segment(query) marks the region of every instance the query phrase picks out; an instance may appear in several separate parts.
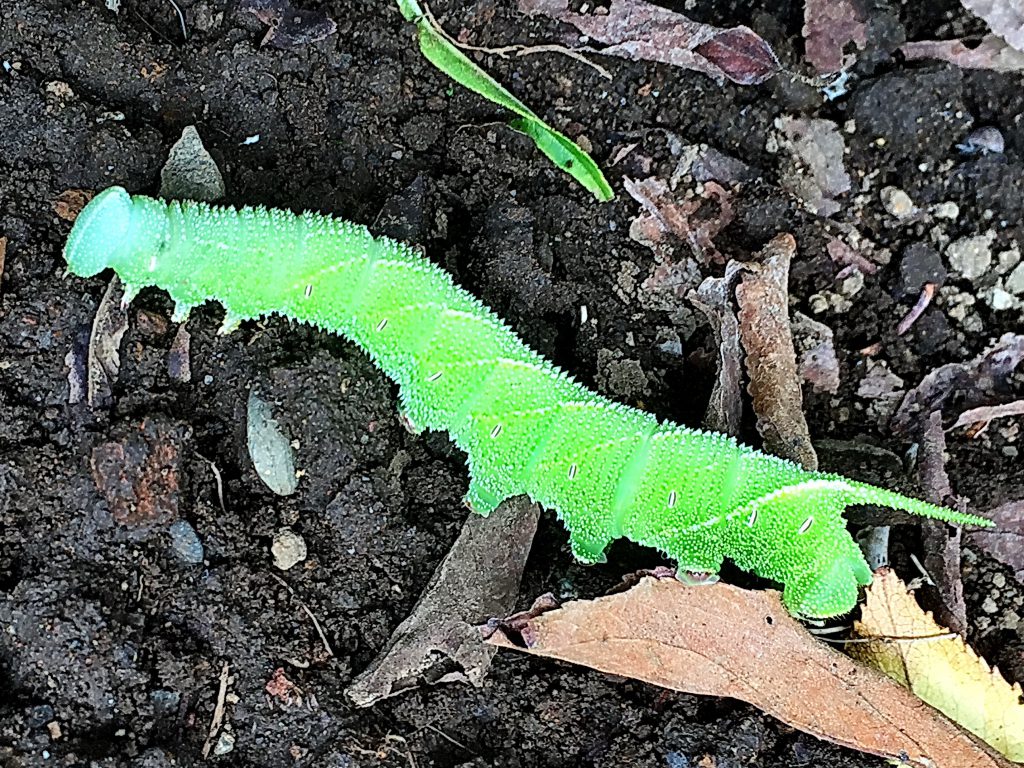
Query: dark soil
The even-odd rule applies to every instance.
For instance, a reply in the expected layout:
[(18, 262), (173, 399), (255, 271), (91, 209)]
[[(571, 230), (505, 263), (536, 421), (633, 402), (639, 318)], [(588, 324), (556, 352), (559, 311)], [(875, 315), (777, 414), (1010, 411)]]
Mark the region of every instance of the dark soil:
[[(51, 205), (65, 190), (120, 186), (155, 194), (168, 148), (188, 124), (196, 125), (228, 181), (228, 202), (325, 211), (374, 225), (419, 244), (516, 327), (529, 343), (598, 389), (688, 424), (699, 424), (711, 385), (709, 331), (692, 316), (655, 308), (639, 294), (655, 256), (627, 235), (639, 207), (622, 191), (621, 174), (638, 175), (635, 158), (611, 168), (612, 151), (634, 141), (656, 175), (671, 174), (668, 134), (709, 145), (756, 168), (758, 180), (738, 188), (735, 221), (715, 241), (725, 253), (742, 259), (780, 231), (794, 232), (799, 246), (791, 287), (794, 308), (811, 314), (812, 295), (832, 289), (839, 268), (824, 252), (831, 226), (779, 188), (780, 156), (765, 149), (775, 120), (786, 113), (855, 122), (845, 161), (856, 185), (838, 214), (893, 256), (844, 310), (815, 315), (835, 331), (844, 384), (837, 396), (807, 394), (806, 407), (813, 437), (867, 441), (901, 457), (907, 448), (855, 393), (868, 363), (858, 350), (880, 341), (880, 356), (911, 388), (936, 364), (972, 358), (1001, 333), (1021, 326), (1019, 312), (993, 312), (980, 297), (985, 285), (945, 279), (977, 302), (959, 318), (943, 293), (906, 336), (895, 325), (914, 303), (927, 257), (899, 267), (908, 246), (994, 231), (996, 254), (1022, 241), (1024, 93), (1016, 76), (902, 62), (891, 50), (900, 39), (948, 36), (980, 29), (955, 3), (873, 3), (878, 45), (864, 55), (847, 96), (823, 106), (814, 89), (785, 76), (760, 87), (719, 86), (706, 77), (659, 66), (604, 60), (615, 81), (556, 54), (481, 61), (553, 124), (590, 143), (619, 196), (599, 205), (505, 126), (500, 111), (445, 79), (422, 59), (394, 6), (381, 0), (307, 2), (338, 21), (337, 35), (293, 51), (259, 47), (264, 26), (219, 0), (180, 0), (188, 39), (169, 0), (124, 0), (117, 16), (97, 0), (2, 0), (0, 24), (0, 234), (7, 239), (0, 320), (0, 765), (172, 766), (196, 764), (214, 711), (222, 665), (230, 664), (228, 720), (237, 741), (221, 765), (284, 766), (410, 765), (883, 766), (883, 761), (819, 742), (736, 702), (687, 696), (565, 665), (500, 653), (483, 687), (427, 686), (364, 710), (351, 708), (342, 691), (387, 642), (460, 530), (467, 477), (462, 457), (442, 435), (409, 436), (399, 425), (392, 387), (350, 343), (276, 318), (218, 337), (219, 310), (208, 305), (190, 318), (192, 381), (173, 380), (166, 362), (175, 332), (166, 295), (147, 290), (132, 306), (110, 408), (68, 402), (105, 279), (63, 279), (61, 248), (70, 226)], [(1009, 571), (969, 552), (965, 577), (972, 642), (1011, 677), (1024, 678), (1022, 596)], [(564, 596), (598, 596), (632, 568), (657, 563), (655, 554), (617, 544), (607, 565), (589, 569), (573, 564), (561, 525), (544, 516), (519, 596), (522, 607), (545, 590)], [(952, 486), (981, 511), (1020, 495), (1024, 478), (1014, 432), (991, 428), (980, 440), (949, 434)], [(296, 496), (276, 497), (257, 479), (246, 450), (245, 407), (255, 384), (295, 441), (302, 478)], [(447, 28), (476, 46), (557, 41), (566, 30), (486, 0), (436, 6)], [(767, 37), (789, 68), (803, 69), (800, 2), (699, 2), (701, 20), (750, 25)], [(111, 504), (98, 488), (97, 455), (146, 465), (133, 506)], [(895, 226), (877, 193), (892, 183), (922, 208), (954, 201), (960, 216)], [(310, 549), (308, 561), (285, 574), (294, 595), (275, 578), (270, 539), (284, 524), (301, 533)], [(965, 156), (955, 146), (977, 125), (996, 125), (1007, 139), (1004, 155)], [(171, 550), (168, 524), (190, 522), (205, 547), (205, 563), (188, 566)], [(303, 690), (301, 701), (285, 704), (264, 691), (278, 667)], [(319, 619), (337, 656), (328, 657), (300, 601)], [(901, 548), (920, 548), (915, 527), (899, 527)], [(213, 466), (224, 480), (222, 510)], [(863, 466), (828, 467), (870, 476)], [(597, 322), (580, 324), (581, 304)]]

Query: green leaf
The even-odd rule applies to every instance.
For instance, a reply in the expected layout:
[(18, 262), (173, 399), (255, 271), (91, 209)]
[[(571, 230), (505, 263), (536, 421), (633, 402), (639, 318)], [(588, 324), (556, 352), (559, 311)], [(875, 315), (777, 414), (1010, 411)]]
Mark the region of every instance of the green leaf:
[(428, 14), (424, 13), (417, 0), (396, 0), (405, 19), (416, 24), (421, 52), (436, 67), (466, 88), (519, 115), (509, 126), (530, 137), (544, 154), (561, 169), (575, 179), (601, 201), (611, 200), (614, 196), (611, 188), (595, 161), (574, 142), (548, 125), (528, 107), (472, 61), (449, 40)]

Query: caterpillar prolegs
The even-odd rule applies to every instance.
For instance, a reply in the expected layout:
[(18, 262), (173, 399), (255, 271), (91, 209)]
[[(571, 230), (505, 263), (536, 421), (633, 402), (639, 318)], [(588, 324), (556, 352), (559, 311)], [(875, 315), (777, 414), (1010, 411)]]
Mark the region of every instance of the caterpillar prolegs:
[(111, 267), (125, 283), (129, 297), (148, 285), (166, 290), (174, 301), (178, 320), (204, 301), (215, 300), (226, 308), (222, 331), (230, 331), (244, 320), (275, 313), (337, 333), (355, 342), (399, 385), (402, 411), (417, 429), (445, 430), (467, 455), (471, 480), (466, 501), (474, 511), (486, 515), (507, 497), (524, 494), (556, 512), (569, 530), (573, 554), (586, 563), (600, 560), (607, 545), (619, 536), (660, 550), (687, 570), (716, 573), (726, 557), (742, 568), (784, 584), (784, 602), (794, 614), (825, 618), (847, 612), (856, 604), (858, 585), (870, 583), (871, 572), (841, 515), (850, 504), (874, 504), (957, 523), (987, 525), (987, 521), (834, 475), (803, 470), (793, 463), (750, 449), (723, 435), (691, 430), (614, 402), (583, 387), (523, 344), (485, 305), (455, 285), (451, 276), (401, 243), (372, 236), (366, 228), (326, 216), (255, 208), (233, 209), (192, 202), (163, 202), (114, 187), (102, 192), (81, 212), (64, 249), (70, 271), (85, 278)]

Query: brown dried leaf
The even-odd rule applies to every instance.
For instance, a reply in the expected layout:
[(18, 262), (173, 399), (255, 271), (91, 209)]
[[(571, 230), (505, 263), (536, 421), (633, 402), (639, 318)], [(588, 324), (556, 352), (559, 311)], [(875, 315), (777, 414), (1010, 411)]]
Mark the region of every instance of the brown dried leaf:
[(1024, 499), (1009, 502), (985, 513), (985, 517), (992, 520), (994, 527), (989, 529), (972, 530), (967, 534), (968, 544), (977, 547), (1014, 570), (1014, 577), (1024, 585)]
[(69, 222), (74, 222), (78, 215), (85, 206), (95, 195), (95, 191), (78, 189), (68, 189), (61, 193), (52, 201), (51, 205), (55, 213), (62, 219)]
[(2, 287), (2, 283), (5, 266), (5, 262), (8, 239), (5, 235), (4, 237), (0, 237), (0, 287)]
[(782, 68), (770, 46), (749, 28), (742, 26), (725, 29), (696, 22), (684, 16), (641, 0), (612, 0), (606, 15), (575, 13), (564, 0), (518, 0), (519, 11), (529, 15), (541, 14), (572, 25), (591, 38), (607, 45), (600, 53), (635, 60), (655, 61), (702, 72), (721, 82), (725, 77), (741, 85), (759, 84), (773, 76)]
[(507, 614), (514, 603), (539, 517), (539, 508), (520, 497), (504, 503), (487, 517), (470, 515), (453, 547), (434, 573), (411, 613), (394, 632), (386, 647), (346, 690), (346, 695), (356, 706), (365, 707), (415, 686), (423, 679), (433, 682), (464, 680), (478, 686), (488, 671), (495, 649), (484, 645), (476, 624), (490, 616)]
[(128, 316), (123, 304), (124, 290), (116, 275), (111, 281), (99, 305), (93, 322), (89, 343), (87, 359), (87, 403), (94, 408), (108, 405), (112, 398), (112, 385), (118, 377), (120, 368), (120, 358), (119, 351), (122, 338), (128, 327)]
[(1003, 39), (996, 35), (986, 35), (977, 46), (969, 47), (960, 40), (940, 40), (911, 42), (905, 44), (899, 49), (908, 60), (925, 59), (934, 59), (946, 61), (965, 69), (985, 69), (1003, 72), (1011, 72), (1024, 71), (1024, 53), (1012, 47)]
[[(671, 261), (675, 242), (679, 241), (688, 243), (694, 254), (702, 263), (724, 263), (725, 259), (712, 240), (735, 219), (730, 193), (715, 181), (707, 181), (702, 188), (703, 199), (697, 198), (677, 200), (667, 183), (655, 176), (639, 181), (624, 179), (624, 188), (643, 207), (643, 211), (630, 225), (630, 235), (632, 239), (651, 248), (662, 261)], [(711, 201), (717, 204), (717, 214), (709, 214), (704, 201)], [(698, 212), (704, 214), (703, 218), (696, 216)]]
[(1024, 0), (961, 0), (962, 5), (984, 20), (995, 34), (1002, 38), (1017, 50), (1024, 52)]
[(917, 387), (907, 393), (892, 419), (891, 428), (900, 436), (911, 437), (919, 430), (921, 421), (934, 411), (943, 409), (950, 400), (970, 408), (997, 397), (999, 390), (1005, 387), (1005, 380), (1024, 359), (1024, 335), (1006, 333), (992, 346), (979, 356), (966, 363), (954, 363), (943, 365), (928, 373)]
[(817, 469), (817, 458), (810, 440), (808, 427), (802, 409), (802, 394), (788, 308), (788, 287), (789, 265), (797, 246), (791, 234), (783, 234), (775, 237), (760, 253), (761, 263), (749, 265), (736, 290), (740, 337), (746, 355), (745, 362), (749, 380), (748, 391), (752, 398), (758, 428), (768, 452), (795, 461), (810, 470)]
[(1011, 760), (1024, 760), (1024, 706), (1021, 702), (1022, 691), (1019, 684), (1010, 685), (996, 669), (992, 668), (956, 635), (937, 624), (929, 613), (923, 612), (902, 581), (891, 571), (884, 569), (877, 573), (867, 593), (867, 601), (862, 610), (862, 619), (854, 624), (855, 635), (874, 641), (850, 645), (850, 653), (908, 687), (923, 700), (978, 736)]
[(852, 64), (853, 56), (844, 56), (844, 48), (852, 42), (862, 51), (867, 43), (867, 16), (860, 0), (805, 0), (803, 35), (805, 39), (805, 54), (807, 59), (820, 75), (839, 72)]
[(239, 10), (251, 13), (269, 28), (260, 45), (282, 49), (293, 49), (314, 43), (337, 32), (337, 25), (335, 21), (320, 12), (295, 8), (289, 0), (243, 0), (239, 5)]
[(589, 601), (575, 601), (539, 615), (525, 615), (503, 623), (487, 642), (498, 646), (579, 664), (614, 675), (628, 677), (686, 693), (737, 698), (750, 703), (795, 728), (842, 745), (895, 759), (904, 756), (910, 764), (935, 768), (1006, 768), (1008, 764), (973, 741), (970, 737), (891, 680), (813, 639), (782, 605), (777, 591), (747, 591), (722, 583), (699, 588), (687, 587), (675, 580), (647, 577), (628, 591)]

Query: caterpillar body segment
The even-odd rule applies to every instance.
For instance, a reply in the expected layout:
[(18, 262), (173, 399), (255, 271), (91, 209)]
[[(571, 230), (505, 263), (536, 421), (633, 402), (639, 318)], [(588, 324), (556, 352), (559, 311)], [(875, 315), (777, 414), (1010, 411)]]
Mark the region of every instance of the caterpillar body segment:
[(358, 344), (399, 387), (402, 416), (413, 429), (445, 430), (468, 457), (471, 478), (466, 502), (477, 513), (486, 514), (508, 497), (524, 494), (554, 510), (569, 530), (572, 552), (584, 562), (600, 562), (607, 544), (621, 536), (662, 551), (686, 570), (714, 575), (727, 557), (740, 567), (784, 584), (784, 601), (791, 612), (812, 618), (846, 613), (856, 603), (858, 586), (871, 582), (871, 571), (847, 530), (842, 512), (851, 504), (877, 504), (955, 523), (985, 525), (988, 521), (833, 475), (804, 471), (795, 464), (749, 449), (722, 435), (683, 428), (605, 398), (581, 386), (527, 347), (495, 314), (454, 283), (450, 275), (403, 244), (372, 236), (366, 228), (321, 215), (252, 208), (235, 209), (190, 202), (166, 202), (127, 193), (116, 186), (101, 193), (81, 213), (64, 248), (70, 271), (84, 278), (113, 267), (131, 295), (150, 285), (166, 290), (175, 302), (177, 319), (209, 299), (224, 305), (226, 332), (243, 320), (275, 313), (343, 335)]

